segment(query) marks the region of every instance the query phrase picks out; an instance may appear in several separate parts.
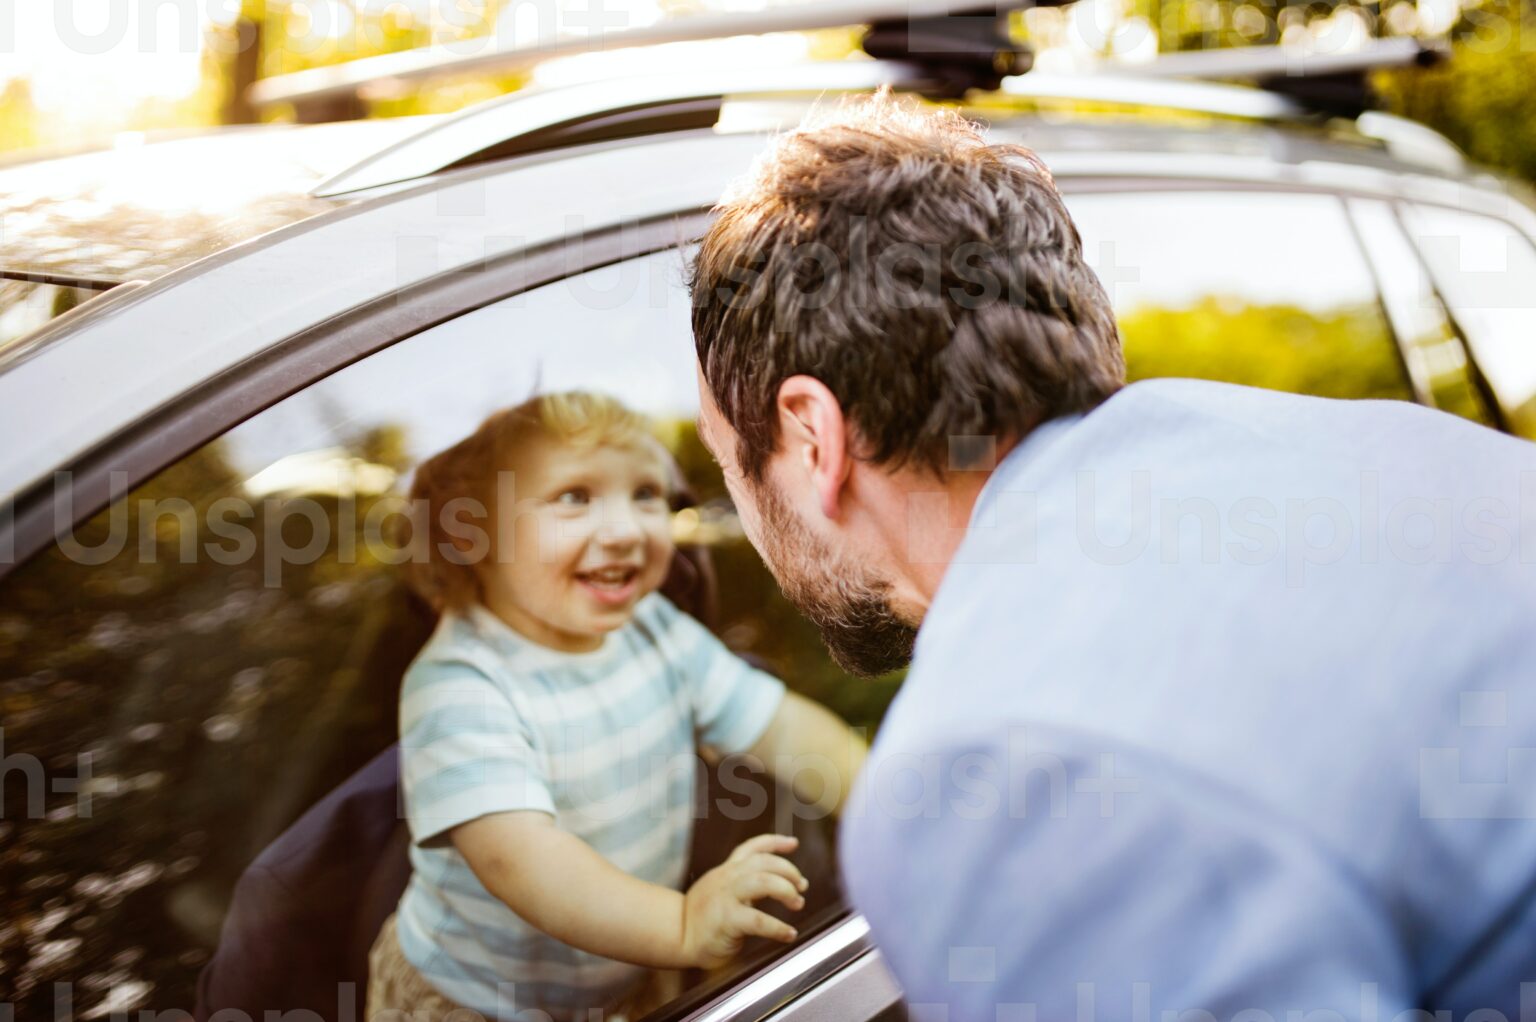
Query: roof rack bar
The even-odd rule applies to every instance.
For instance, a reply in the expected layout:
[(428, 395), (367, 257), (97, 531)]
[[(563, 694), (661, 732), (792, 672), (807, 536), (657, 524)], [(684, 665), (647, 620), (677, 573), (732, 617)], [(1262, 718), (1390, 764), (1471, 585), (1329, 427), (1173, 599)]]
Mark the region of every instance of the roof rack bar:
[(547, 38), (521, 45), (500, 45), (496, 39), (484, 37), (441, 46), (380, 55), (258, 80), (247, 93), (251, 102), (258, 108), (280, 103), (307, 104), (350, 97), (366, 85), (387, 80), (413, 80), (474, 71), (517, 71), (554, 58), (598, 51), (672, 43), (900, 21), (912, 22), (955, 16), (998, 15), (1031, 5), (1027, 0), (891, 0), (818, 0), (756, 12), (727, 12), (681, 16), (654, 24), (577, 36)]
[(1378, 40), (1349, 52), (1323, 52), (1282, 45), (1275, 45), (1170, 54), (1136, 68), (1139, 74), (1160, 77), (1207, 79), (1249, 79), (1266, 92), (1292, 98), (1314, 114), (1354, 117), (1378, 105), (1369, 81), (1369, 73), (1381, 69), (1431, 66), (1448, 58), (1450, 51), (1445, 39), (1423, 40), (1412, 37), (1394, 37)]
[(1145, 77), (1137, 73), (1106, 72), (1064, 73), (1033, 71), (1026, 75), (1004, 79), (1002, 89), (1006, 94), (1027, 99), (1055, 99), (1109, 103), (1260, 120), (1285, 120), (1301, 118), (1311, 113), (1309, 108), (1288, 97), (1253, 88), (1186, 80)]
[(1162, 77), (1209, 79), (1251, 78), (1277, 90), (1284, 79), (1356, 75), (1390, 67), (1429, 66), (1445, 58), (1450, 53), (1447, 44), (1440, 40), (1423, 40), (1411, 37), (1392, 37), (1374, 41), (1358, 50), (1333, 53), (1312, 51), (1287, 45), (1269, 45), (1171, 53), (1144, 64), (1125, 65), (1139, 75)]
[[(913, 61), (935, 73), (941, 83), (931, 94), (944, 98), (961, 98), (971, 89), (996, 90), (1005, 77), (1024, 74), (1033, 66), (1033, 49), (1011, 37), (1007, 13), (995, 8), (991, 11), (958, 13), (935, 17), (909, 17), (872, 22), (861, 43), (865, 53), (877, 59)], [(1067, 0), (1037, 0), (1037, 6), (1062, 6)]]

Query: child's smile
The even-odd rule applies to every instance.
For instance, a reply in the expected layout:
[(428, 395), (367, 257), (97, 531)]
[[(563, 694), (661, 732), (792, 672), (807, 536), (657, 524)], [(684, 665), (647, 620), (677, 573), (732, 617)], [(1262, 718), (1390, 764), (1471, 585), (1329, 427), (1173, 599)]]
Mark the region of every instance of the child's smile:
[(589, 651), (601, 645), (603, 636), (627, 623), (637, 602), (661, 585), (673, 555), (664, 463), (660, 452), (615, 446), (590, 447), (537, 439), (518, 452), (499, 490), (498, 536), (493, 555), (479, 568), (486, 605), (514, 629), (542, 645), (570, 652)]
[(594, 599), (606, 605), (617, 606), (630, 602), (634, 597), (638, 588), (638, 579), (643, 565), (604, 565), (590, 570), (577, 572), (577, 579), (590, 590)]

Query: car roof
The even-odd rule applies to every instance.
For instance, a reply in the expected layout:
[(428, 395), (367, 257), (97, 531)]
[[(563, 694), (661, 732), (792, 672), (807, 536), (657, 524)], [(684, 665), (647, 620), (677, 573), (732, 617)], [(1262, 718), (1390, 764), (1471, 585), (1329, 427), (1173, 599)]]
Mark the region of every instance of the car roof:
[[(584, 231), (708, 208), (761, 150), (766, 136), (757, 131), (718, 133), (696, 130), (584, 146), (459, 169), (411, 187), (386, 191), (181, 270), (115, 300), (110, 292), (95, 312), (54, 326), (29, 358), (0, 369), (0, 428), (25, 425), (48, 435), (0, 454), (0, 492), (25, 488), (107, 435), (208, 379), (314, 325), (427, 278), (474, 267), (507, 252), (553, 243), (570, 235), (573, 215)], [(1150, 131), (1132, 124), (1092, 128), (1033, 117), (993, 117), (993, 135), (1035, 145), (1063, 183), (1089, 178), (1138, 178), (1132, 189), (1171, 179), (1226, 181), (1240, 187), (1309, 187), (1502, 208), (1500, 195), (1439, 174), (1412, 172), (1373, 148), (1298, 137), (1261, 125)], [(402, 260), (401, 245), (416, 237), (432, 239), (430, 266)], [(613, 189), (613, 180), (644, 179), (646, 188)], [(63, 410), (54, 398), (65, 391), (81, 398)], [(344, 256), (346, 287), (337, 286), (336, 267)], [(546, 202), (527, 202), (529, 195), (549, 196)]]
[[(100, 288), (131, 281), (150, 281), (189, 263), (354, 200), (354, 195), (317, 196), (311, 192), (318, 183), (372, 154), (413, 137), (442, 118), (433, 116), (302, 125), (257, 125), (0, 167), (0, 219), (7, 225), (0, 269), (42, 280), (77, 281)], [(969, 109), (992, 125), (994, 133), (1050, 153), (1265, 155), (1282, 165), (1311, 159), (1451, 177), (1462, 176), (1402, 161), (1384, 144), (1336, 124), (1331, 130), (1294, 122), (1279, 123), (1207, 117), (1171, 120), (1141, 113), (1027, 112), (993, 104)]]
[(257, 125), (220, 129), (197, 135), (150, 142), (128, 134), (113, 148), (0, 166), (0, 219), (5, 225), (4, 249), (0, 249), (0, 269), (42, 280), (81, 281), (97, 288), (133, 280), (149, 280), (246, 240), (337, 207), (338, 200), (312, 197), (311, 187), (336, 169), (421, 128), (424, 117), (308, 125)]
[[(15, 493), (48, 479), (54, 467), (71, 463), (102, 440), (179, 398), (184, 392), (269, 352), (288, 338), (359, 307), (385, 301), (420, 282), (466, 273), (511, 256), (557, 243), (571, 235), (573, 221), (588, 234), (708, 208), (762, 144), (758, 136), (715, 136), (694, 131), (620, 147), (599, 146), (553, 160), (534, 159), (472, 168), (444, 180), (359, 201), (173, 272), (117, 298), (113, 291), (42, 332), (44, 341), (0, 371), (0, 432), (28, 431), (30, 443), (0, 446), (0, 494)], [(630, 174), (652, 183), (633, 192), (613, 186)], [(556, 196), (554, 201), (528, 202), (528, 195)]]

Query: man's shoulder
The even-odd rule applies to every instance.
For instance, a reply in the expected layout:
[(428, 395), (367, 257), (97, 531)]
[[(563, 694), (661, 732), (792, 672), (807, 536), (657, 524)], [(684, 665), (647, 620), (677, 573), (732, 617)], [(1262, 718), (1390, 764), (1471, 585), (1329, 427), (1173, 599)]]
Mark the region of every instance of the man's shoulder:
[(1095, 535), (1092, 527), (1110, 520), (1127, 529), (1144, 524), (1146, 504), (1159, 514), (1170, 505), (1233, 515), (1253, 506), (1278, 513), (1292, 500), (1338, 500), (1351, 515), (1376, 494), (1388, 511), (1404, 501), (1497, 499), (1513, 506), (1536, 479), (1536, 445), (1443, 412), (1401, 401), (1331, 399), (1195, 379), (1155, 379), (1130, 384), (1091, 412), (1043, 424), (1001, 459), (976, 508), (968, 553), (996, 561), (998, 544), (1017, 548), (1020, 529), (1044, 544), (1054, 533)]
[[(1275, 446), (1300, 454), (1389, 458), (1394, 452), (1424, 460), (1444, 451), (1506, 458), (1536, 467), (1536, 446), (1446, 412), (1402, 400), (1329, 398), (1201, 379), (1159, 378), (1130, 383), (1084, 419), (1086, 423), (1114, 433), (1134, 425), (1134, 432), (1121, 438), (1149, 450), (1172, 439), (1190, 439), (1206, 454)], [(1225, 447), (1213, 450), (1206, 441), (1219, 436)]]

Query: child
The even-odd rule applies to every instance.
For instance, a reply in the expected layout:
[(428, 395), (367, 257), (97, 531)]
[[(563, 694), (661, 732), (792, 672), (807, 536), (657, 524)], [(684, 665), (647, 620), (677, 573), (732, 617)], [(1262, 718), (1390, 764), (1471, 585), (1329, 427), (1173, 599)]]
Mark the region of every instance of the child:
[(863, 758), (864, 744), (835, 717), (729, 653), (709, 632), (656, 592), (671, 564), (668, 458), (641, 417), (611, 399), (581, 392), (544, 396), (491, 416), (475, 434), (419, 466), (412, 494), (421, 553), (410, 564), (412, 585), (442, 613), (440, 625), (406, 673), (401, 697), (402, 777), (414, 876), (371, 953), (368, 1011), (425, 1009), (435, 1022), (460, 1005), (495, 1020), (532, 1007), (554, 1019), (603, 1020), (612, 1013), (654, 1007), (656, 971), (722, 965), (753, 935), (791, 942), (795, 929), (752, 906), (765, 897), (799, 910), (808, 883), (786, 858), (795, 839), (769, 834), (751, 839), (682, 894), (694, 802), (694, 753), (699, 743), (718, 754), (751, 752), (770, 766), (810, 754), (835, 765), (843, 786), (808, 797), (835, 809)]

